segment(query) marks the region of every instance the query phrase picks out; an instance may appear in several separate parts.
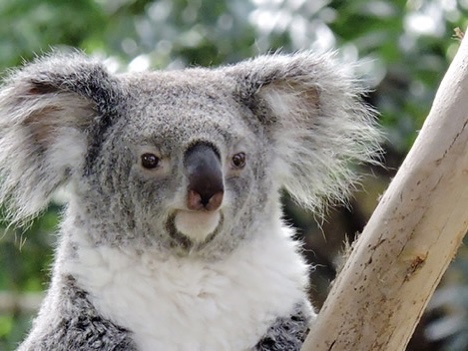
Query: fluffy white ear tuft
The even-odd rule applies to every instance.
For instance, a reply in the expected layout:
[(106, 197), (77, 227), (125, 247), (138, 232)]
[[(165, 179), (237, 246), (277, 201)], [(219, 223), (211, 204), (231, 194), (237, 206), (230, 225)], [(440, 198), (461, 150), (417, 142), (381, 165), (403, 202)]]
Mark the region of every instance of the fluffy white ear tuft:
[[(57, 55), (38, 60), (11, 75), (6, 81), (0, 92), (0, 203), (6, 206), (8, 218), (14, 222), (19, 222), (30, 218), (45, 207), (55, 189), (66, 182), (77, 172), (82, 172), (88, 144), (86, 131), (102, 113), (98, 102), (93, 100), (90, 95), (96, 95), (102, 100), (104, 87), (97, 82), (107, 74), (103, 68), (80, 55)], [(101, 90), (96, 94), (96, 89)]]
[(241, 100), (249, 107), (264, 126), (270, 136), (278, 157), (276, 167), (278, 180), (301, 205), (314, 210), (320, 210), (324, 203), (323, 199), (343, 201), (349, 196), (352, 185), (358, 178), (353, 169), (353, 165), (365, 162), (377, 162), (381, 151), (379, 144), (381, 134), (376, 126), (374, 111), (362, 101), (361, 97), (364, 91), (359, 84), (334, 58), (332, 54), (315, 55), (311, 53), (300, 53), (292, 55), (278, 55), (264, 56), (229, 68), (228, 74), (236, 76)]

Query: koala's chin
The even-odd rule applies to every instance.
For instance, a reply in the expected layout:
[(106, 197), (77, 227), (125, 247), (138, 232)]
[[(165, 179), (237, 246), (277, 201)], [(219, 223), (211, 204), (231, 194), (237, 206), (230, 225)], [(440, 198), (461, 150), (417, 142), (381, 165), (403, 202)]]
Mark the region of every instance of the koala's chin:
[(165, 229), (171, 240), (170, 246), (181, 254), (199, 250), (214, 239), (224, 229), (224, 219), (225, 215), (223, 211), (219, 209), (215, 211), (194, 211), (186, 209), (177, 208), (168, 217), (165, 224)]
[(210, 234), (214, 233), (218, 227), (221, 221), (221, 211), (200, 211), (176, 210), (174, 218), (174, 225), (176, 230), (190, 239), (196, 242), (204, 242)]

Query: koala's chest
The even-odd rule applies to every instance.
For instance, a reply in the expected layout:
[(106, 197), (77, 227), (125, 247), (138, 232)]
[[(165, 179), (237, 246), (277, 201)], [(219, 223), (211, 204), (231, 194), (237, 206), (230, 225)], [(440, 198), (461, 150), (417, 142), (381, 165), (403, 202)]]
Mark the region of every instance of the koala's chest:
[(304, 272), (299, 269), (303, 264), (290, 245), (286, 245), (281, 259), (276, 255), (264, 257), (268, 250), (254, 252), (253, 248), (232, 257), (224, 262), (212, 263), (171, 258), (164, 260), (155, 259), (149, 252), (136, 258), (115, 249), (100, 249), (99, 255), (91, 250), (82, 250), (81, 254), (86, 264), (82, 263), (74, 269), (80, 283), (90, 294), (91, 301), (99, 312), (117, 324), (129, 330), (141, 351), (220, 351), (243, 351), (251, 349), (266, 332), (269, 326), (277, 317), (287, 315), (295, 303), (302, 298), (302, 285)]

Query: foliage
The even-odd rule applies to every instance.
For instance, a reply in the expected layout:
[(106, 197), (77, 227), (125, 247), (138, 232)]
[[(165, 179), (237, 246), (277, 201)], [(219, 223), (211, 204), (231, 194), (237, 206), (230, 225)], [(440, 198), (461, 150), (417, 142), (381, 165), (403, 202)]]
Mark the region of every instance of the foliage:
[[(386, 148), (388, 172), (376, 170), (377, 176), (366, 181), (367, 196), (357, 193), (352, 220), (348, 212), (338, 209), (340, 221), (332, 212), (329, 222), (321, 224), (330, 239), (324, 244), (318, 225), (305, 213), (286, 200), (287, 211), (295, 224), (304, 230), (306, 243), (318, 254), (308, 257), (314, 262), (324, 264), (323, 276), (316, 278), (317, 285), (323, 285), (319, 293), (323, 296), (335, 269), (334, 262), (345, 232), (351, 234), (360, 229), (375, 204), (375, 200), (410, 147), (430, 107), (437, 86), (457, 48), (458, 42), (452, 38), (453, 27), (467, 27), (468, 21), (463, 15), (467, 1), (417, 0), (359, 0), (353, 1), (331, 0), (190, 0), (2, 0), (0, 6), (0, 66), (2, 70), (16, 65), (54, 47), (76, 47), (104, 58), (112, 70), (143, 70), (149, 68), (176, 68), (193, 65), (207, 66), (233, 62), (262, 53), (276, 50), (291, 51), (305, 49), (327, 50), (338, 48), (343, 60), (364, 59), (357, 69), (365, 77), (372, 91), (368, 98), (380, 113), (380, 120), (387, 134)], [(47, 268), (51, 260), (54, 237), (60, 206), (54, 204), (26, 230), (7, 228), (7, 223), (3, 223), (0, 244), (0, 290), (21, 294), (41, 291), (48, 279)], [(464, 247), (461, 252), (445, 279), (447, 285), (439, 289), (431, 306), (437, 318), (429, 318), (428, 324), (421, 327), (424, 341), (411, 343), (411, 350), (423, 350), (422, 342), (436, 350), (436, 341), (441, 350), (468, 350), (467, 332), (468, 328), (468, 255)], [(9, 310), (0, 310), (0, 350), (12, 350), (28, 327), (30, 315), (15, 307)]]

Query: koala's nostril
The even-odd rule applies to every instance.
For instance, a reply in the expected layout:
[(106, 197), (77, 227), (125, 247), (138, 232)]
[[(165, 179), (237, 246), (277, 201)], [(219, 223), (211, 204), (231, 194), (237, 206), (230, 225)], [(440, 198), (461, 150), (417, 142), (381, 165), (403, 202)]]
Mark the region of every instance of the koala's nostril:
[(223, 198), (224, 191), (223, 178), (221, 164), (219, 157), (212, 146), (204, 144), (197, 144), (186, 152), (184, 163), (186, 169), (188, 181), (187, 196), (187, 207), (192, 210), (205, 210), (212, 211), (218, 209), (221, 205)]
[(209, 200), (208, 204), (205, 207), (209, 210), (214, 210), (218, 209), (221, 205), (223, 198), (224, 193), (221, 191), (212, 196)]

